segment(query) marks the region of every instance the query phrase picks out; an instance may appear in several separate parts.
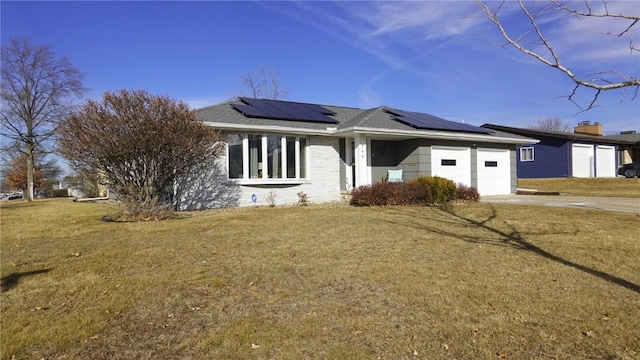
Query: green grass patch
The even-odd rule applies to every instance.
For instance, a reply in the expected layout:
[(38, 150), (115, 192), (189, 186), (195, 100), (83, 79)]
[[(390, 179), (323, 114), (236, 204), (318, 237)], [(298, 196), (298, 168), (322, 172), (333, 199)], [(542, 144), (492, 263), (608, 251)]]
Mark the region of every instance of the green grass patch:
[(233, 209), (184, 214), (183, 218), (156, 222), (124, 223), (103, 222), (101, 216), (119, 209), (106, 203), (75, 203), (63, 198), (31, 202), (4, 203), (0, 208), (2, 293), (0, 299), (1, 359), (58, 358), (91, 359), (135, 358), (286, 359), (390, 359), (413, 358), (443, 359), (550, 358), (575, 359), (634, 359), (640, 357), (640, 242), (636, 241), (640, 220), (637, 215), (580, 209), (479, 203), (451, 206), (447, 209), (424, 207), (352, 207), (339, 205)]

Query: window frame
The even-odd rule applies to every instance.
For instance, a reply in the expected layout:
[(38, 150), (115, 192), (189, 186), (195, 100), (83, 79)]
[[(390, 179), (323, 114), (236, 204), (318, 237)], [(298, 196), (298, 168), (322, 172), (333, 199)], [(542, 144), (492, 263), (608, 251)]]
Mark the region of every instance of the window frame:
[[(238, 177), (234, 178), (230, 177), (230, 164), (233, 161), (229, 155), (229, 141), (226, 142), (227, 151), (226, 168), (226, 175), (228, 180), (241, 184), (300, 184), (309, 182), (309, 168), (302, 169), (302, 166), (308, 166), (309, 162), (307, 158), (309, 153), (309, 141), (307, 137), (293, 134), (249, 132), (229, 132), (226, 136), (227, 139), (232, 136), (242, 138), (242, 162), (243, 169), (241, 173), (242, 177)], [(253, 151), (260, 155), (258, 160), (251, 156), (250, 140), (259, 137), (259, 145), (260, 151)], [(293, 142), (295, 148), (294, 169), (295, 174), (289, 174), (290, 170), (289, 165), (290, 161), (288, 147)], [(273, 152), (269, 154), (269, 140), (274, 141), (274, 137), (280, 138), (275, 140), (279, 144), (277, 159), (273, 158)], [(273, 177), (274, 168), (271, 164), (278, 163), (277, 177)], [(254, 171), (250, 173), (250, 169), (258, 169), (258, 176)], [(239, 159), (235, 159), (236, 164)], [(292, 142), (291, 139), (296, 139)]]
[[(535, 161), (535, 148), (533, 147), (521, 147), (519, 153), (521, 162), (531, 162)], [(531, 156), (523, 156), (529, 151), (530, 155)]]

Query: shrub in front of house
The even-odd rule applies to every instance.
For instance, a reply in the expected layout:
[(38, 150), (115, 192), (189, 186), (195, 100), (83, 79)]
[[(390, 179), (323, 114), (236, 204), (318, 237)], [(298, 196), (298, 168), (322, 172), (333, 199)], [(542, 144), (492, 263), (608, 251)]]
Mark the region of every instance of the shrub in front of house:
[(356, 206), (376, 206), (399, 205), (437, 205), (446, 204), (456, 200), (471, 202), (475, 202), (479, 201), (480, 196), (476, 188), (461, 184), (456, 185), (452, 180), (436, 176), (423, 176), (408, 182), (398, 183), (376, 183), (359, 187), (351, 192), (351, 197), (350, 204)]
[(465, 184), (459, 183), (457, 186), (457, 196), (458, 200), (472, 202), (478, 202), (480, 198), (480, 194), (478, 193), (477, 189), (466, 185)]
[(421, 176), (411, 181), (430, 190), (432, 195), (432, 204), (445, 204), (457, 199), (457, 192), (458, 190), (455, 183), (448, 179), (436, 176)]
[(357, 206), (372, 206), (395, 205), (429, 205), (432, 201), (429, 189), (415, 183), (410, 182), (406, 183), (387, 183), (375, 183), (371, 185), (362, 186), (352, 190), (351, 195), (350, 205)]
[(68, 190), (66, 189), (56, 189), (52, 190), (52, 197), (56, 198), (63, 197), (68, 197)]

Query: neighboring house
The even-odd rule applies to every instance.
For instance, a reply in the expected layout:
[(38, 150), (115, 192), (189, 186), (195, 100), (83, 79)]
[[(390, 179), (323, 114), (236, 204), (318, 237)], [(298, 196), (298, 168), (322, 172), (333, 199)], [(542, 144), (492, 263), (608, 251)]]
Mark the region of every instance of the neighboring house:
[(629, 163), (640, 162), (640, 134), (635, 131), (625, 131), (617, 135), (606, 136), (605, 138), (618, 140), (628, 142), (630, 143), (628, 144), (621, 143), (618, 148), (618, 166)]
[(552, 178), (575, 177), (583, 178), (596, 177), (616, 177), (618, 163), (618, 147), (631, 146), (633, 142), (602, 136), (602, 124), (596, 123), (582, 122), (575, 128), (573, 133), (509, 127), (491, 124), (482, 125), (483, 128), (507, 132), (538, 139), (540, 143), (520, 146), (517, 152), (517, 170), (519, 178)]
[(197, 110), (197, 115), (204, 123), (222, 131), (227, 143), (227, 151), (220, 164), (226, 186), (235, 187), (236, 191), (224, 191), (238, 197), (234, 205), (266, 204), (271, 200), (278, 204), (290, 204), (298, 202), (300, 192), (306, 194), (312, 202), (337, 201), (355, 187), (384, 181), (389, 169), (402, 169), (405, 181), (421, 176), (439, 176), (477, 188), (482, 195), (515, 193), (517, 184), (516, 163), (516, 146), (534, 144), (538, 141), (526, 137), (445, 120), (428, 114), (405, 111), (383, 106), (370, 109), (364, 109), (283, 101), (240, 98), (235, 100)]

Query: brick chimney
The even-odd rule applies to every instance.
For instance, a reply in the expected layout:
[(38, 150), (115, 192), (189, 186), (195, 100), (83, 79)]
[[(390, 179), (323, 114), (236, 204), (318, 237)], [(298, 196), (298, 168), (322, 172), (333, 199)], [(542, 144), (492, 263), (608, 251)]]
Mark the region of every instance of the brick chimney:
[(574, 133), (579, 134), (602, 136), (603, 134), (603, 126), (599, 122), (595, 122), (595, 124), (591, 124), (590, 121), (583, 121), (579, 123), (577, 127), (574, 127)]

